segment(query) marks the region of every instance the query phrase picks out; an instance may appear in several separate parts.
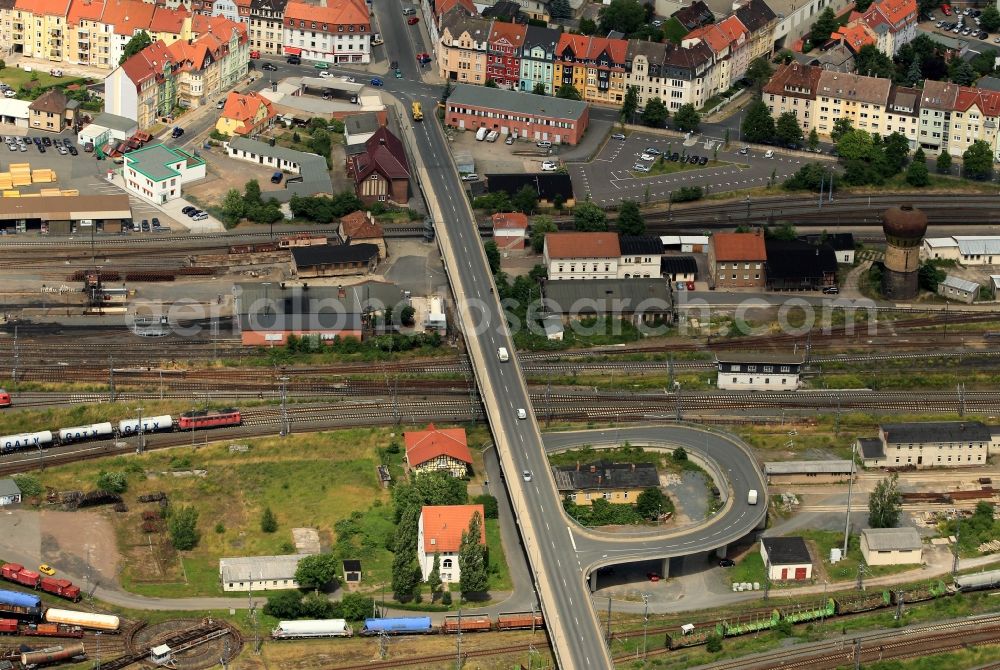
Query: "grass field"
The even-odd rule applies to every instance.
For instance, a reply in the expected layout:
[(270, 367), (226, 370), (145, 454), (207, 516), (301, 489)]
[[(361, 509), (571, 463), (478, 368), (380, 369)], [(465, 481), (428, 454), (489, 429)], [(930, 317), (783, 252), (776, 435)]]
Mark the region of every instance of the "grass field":
[[(40, 86), (45, 87), (57, 84), (65, 86), (73, 84), (83, 84), (86, 80), (81, 78), (69, 77), (64, 76), (59, 78), (51, 76), (47, 70), (37, 69), (32, 72), (27, 72), (19, 68), (11, 67), (5, 67), (0, 72), (0, 81), (18, 91), (25, 82), (31, 81), (33, 75), (37, 75), (36, 83)], [(55, 63), (53, 67), (59, 67)]]

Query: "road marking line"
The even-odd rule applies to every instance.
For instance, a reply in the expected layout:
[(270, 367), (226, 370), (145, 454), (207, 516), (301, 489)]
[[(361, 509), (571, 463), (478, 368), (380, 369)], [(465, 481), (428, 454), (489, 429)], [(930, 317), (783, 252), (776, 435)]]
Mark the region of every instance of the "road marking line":
[(567, 530), (569, 534), (570, 538), (574, 551), (574, 552), (578, 553), (577, 547), (576, 547), (575, 543), (575, 539), (573, 535), (572, 530), (570, 526), (567, 526)]

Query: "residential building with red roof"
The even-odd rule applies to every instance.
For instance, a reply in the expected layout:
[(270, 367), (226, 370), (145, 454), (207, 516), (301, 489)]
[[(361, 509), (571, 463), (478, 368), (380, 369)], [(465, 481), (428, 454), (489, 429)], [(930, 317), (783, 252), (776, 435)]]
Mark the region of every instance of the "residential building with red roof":
[(729, 80), (731, 84), (740, 80), (745, 76), (751, 61), (750, 57), (751, 51), (751, 33), (742, 23), (736, 15), (730, 15), (716, 25), (724, 34), (729, 43)]
[(856, 21), (840, 27), (831, 35), (830, 42), (844, 45), (856, 56), (862, 47), (870, 45), (879, 47), (879, 38), (868, 24), (862, 21)]
[(714, 233), (709, 241), (708, 262), (711, 278), (711, 285), (717, 288), (754, 288), (766, 286), (765, 263), (767, 259), (763, 230), (758, 228), (755, 232), (741, 233)]
[(713, 66), (709, 70), (706, 79), (705, 90), (709, 98), (719, 92), (728, 90), (732, 85), (730, 63), (731, 48), (728, 33), (720, 28), (717, 24), (698, 27), (683, 37), (681, 41), (681, 46), (690, 48), (699, 42), (703, 43), (711, 50)]
[(487, 67), (487, 78), (493, 80), (501, 87), (515, 90), (519, 88), (520, 76), (520, 56), (527, 30), (527, 24), (509, 23), (494, 21), (488, 42)]
[(370, 62), (372, 31), (368, 6), (364, 0), (328, 0), (323, 4), (312, 4), (298, 0), (289, 0), (285, 7), (283, 21), (283, 53), (287, 55), (297, 55), (312, 61), (342, 64), (366, 64)]
[(387, 247), (385, 242), (383, 229), (370, 212), (358, 210), (341, 217), (338, 229), (338, 233), (343, 244), (356, 244), (363, 243), (376, 245), (379, 249), (379, 260), (385, 260), (388, 256)]
[(544, 264), (548, 270), (547, 275), (550, 281), (569, 279), (617, 279), (619, 261), (621, 254), (618, 234), (611, 232), (555, 232), (546, 234), (543, 251)]
[(272, 125), (275, 114), (271, 102), (256, 92), (241, 94), (232, 90), (226, 97), (224, 106), (216, 125), (216, 131), (225, 135), (249, 137), (258, 134), (268, 127)]
[(564, 85), (572, 85), (579, 91), (585, 101), (609, 104), (619, 104), (623, 102), (626, 89), (626, 65), (629, 40), (578, 35), (563, 33), (556, 47), (553, 80), (553, 86), (556, 91)]
[(467, 444), (467, 437), (464, 428), (437, 429), (432, 422), (425, 430), (404, 432), (405, 455), (408, 469), (414, 473), (445, 472), (456, 478), (466, 477), (472, 465), (472, 456)]
[(21, 45), (21, 52), (27, 57), (59, 62), (64, 60), (66, 53), (65, 42), (68, 36), (67, 19), (71, 0), (16, 0), (13, 9), (13, 43)]
[(919, 12), (916, 0), (883, 0), (871, 4), (862, 15), (852, 14), (851, 22), (862, 22), (872, 29), (873, 33), (878, 37), (877, 45), (880, 50), (891, 58), (896, 55), (901, 47), (914, 39), (917, 35), (918, 16)]
[(108, 68), (108, 53), (102, 49), (107, 46), (106, 38), (102, 39), (98, 32), (105, 5), (104, 0), (72, 0), (67, 15), (67, 30), (66, 47), (64, 61), (73, 64), (91, 65)]
[(458, 556), (463, 534), (467, 533), (474, 515), (478, 514), (480, 521), (480, 545), (486, 545), (485, 519), (483, 505), (426, 506), (422, 508), (418, 524), (417, 558), (421, 568), (423, 579), (427, 579), (433, 569), (435, 554), (440, 561), (439, 572), (442, 581), (446, 583), (458, 583), (460, 579), (460, 570)]
[(229, 89), (247, 74), (249, 58), (247, 26), (216, 16), (206, 21), (197, 21), (206, 17), (197, 17), (191, 22), (204, 31), (197, 39), (175, 41), (170, 45), (158, 40), (114, 69), (105, 80), (105, 112), (137, 120), (140, 128), (150, 127), (158, 118), (169, 115), (176, 106), (195, 108), (214, 101), (219, 94)]
[(513, 212), (509, 213), (496, 213), (492, 215), (493, 237), (499, 249), (524, 249), (528, 232), (528, 217), (522, 213)]
[[(775, 119), (785, 112), (791, 112), (795, 114), (800, 126), (807, 134), (815, 126), (818, 114), (816, 101), (820, 77), (823, 71), (820, 67), (804, 65), (793, 62), (780, 66), (762, 90), (762, 99)], [(829, 129), (819, 131), (829, 133)]]
[(1000, 92), (963, 86), (959, 88), (954, 105), (954, 110), (951, 115), (948, 148), (953, 155), (961, 155), (976, 141), (984, 141), (990, 146), (995, 162), (1000, 160), (1000, 146), (998, 146), (998, 124), (1000, 124)]
[(365, 143), (364, 151), (347, 157), (347, 174), (354, 179), (356, 195), (368, 205), (376, 202), (393, 202), (399, 204), (407, 203), (409, 196), (409, 183), (410, 173), (404, 147), (399, 139), (383, 126), (378, 129)]

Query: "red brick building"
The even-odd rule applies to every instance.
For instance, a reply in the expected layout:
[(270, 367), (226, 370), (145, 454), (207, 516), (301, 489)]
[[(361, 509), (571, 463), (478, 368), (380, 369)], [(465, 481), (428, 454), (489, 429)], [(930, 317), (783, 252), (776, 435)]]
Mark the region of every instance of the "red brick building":
[(377, 202), (391, 201), (400, 204), (406, 204), (409, 197), (409, 182), (410, 174), (404, 148), (401, 141), (384, 126), (378, 129), (365, 143), (365, 151), (347, 157), (347, 173), (354, 179), (356, 195), (367, 205)]
[(713, 285), (718, 288), (764, 287), (766, 283), (765, 264), (767, 257), (762, 228), (754, 232), (744, 233), (715, 233), (710, 239), (708, 255), (708, 263)]
[(553, 143), (574, 145), (580, 142), (589, 124), (589, 106), (586, 102), (536, 95), (526, 95), (520, 92), (469, 85), (457, 84), (446, 104), (446, 125), (475, 132), (480, 128), (495, 130), (503, 136), (516, 132), (518, 137), (536, 141), (545, 140)]
[(488, 41), (487, 72), (487, 78), (495, 81), (501, 88), (518, 89), (520, 78), (520, 54), (523, 47), (527, 29), (526, 24), (506, 23), (495, 20)]

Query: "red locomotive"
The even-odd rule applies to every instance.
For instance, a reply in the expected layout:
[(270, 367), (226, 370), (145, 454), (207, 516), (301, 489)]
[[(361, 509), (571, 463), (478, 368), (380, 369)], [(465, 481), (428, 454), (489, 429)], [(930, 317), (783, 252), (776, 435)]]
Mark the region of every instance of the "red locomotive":
[(242, 421), (239, 409), (229, 408), (230, 409), (194, 411), (179, 415), (177, 426), (178, 430), (185, 430), (200, 429), (240, 425)]
[(0, 407), (8, 407), (12, 405), (11, 397), (10, 393), (0, 388)]

